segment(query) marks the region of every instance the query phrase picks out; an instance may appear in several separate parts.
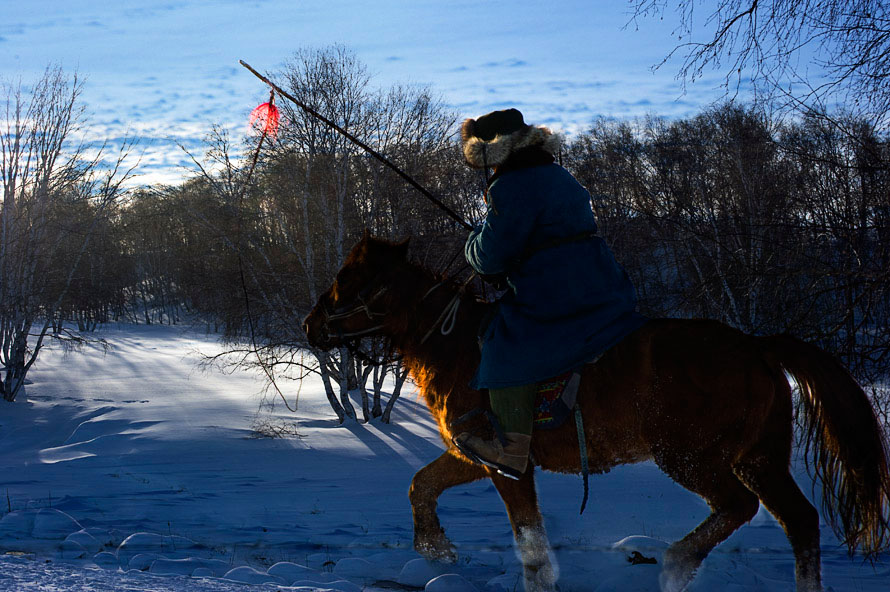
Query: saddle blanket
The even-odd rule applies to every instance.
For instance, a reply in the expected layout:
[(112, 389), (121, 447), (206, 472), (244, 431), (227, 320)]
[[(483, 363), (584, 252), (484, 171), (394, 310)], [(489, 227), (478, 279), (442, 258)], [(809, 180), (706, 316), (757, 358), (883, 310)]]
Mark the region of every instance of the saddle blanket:
[(533, 430), (548, 430), (560, 427), (572, 413), (576, 402), (581, 375), (579, 371), (570, 371), (558, 377), (539, 383), (535, 401)]

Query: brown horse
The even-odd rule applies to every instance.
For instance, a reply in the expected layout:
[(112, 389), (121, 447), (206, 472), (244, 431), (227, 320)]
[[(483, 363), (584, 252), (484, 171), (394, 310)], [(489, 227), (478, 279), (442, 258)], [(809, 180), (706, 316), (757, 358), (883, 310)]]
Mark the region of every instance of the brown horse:
[[(794, 549), (797, 591), (821, 591), (819, 515), (789, 475), (793, 416), (792, 392), (785, 373), (792, 375), (800, 388), (806, 441), (823, 488), (824, 514), (852, 553), (857, 547), (872, 557), (887, 547), (890, 489), (886, 447), (878, 421), (865, 393), (835, 359), (816, 347), (787, 336), (752, 337), (713, 320), (652, 320), (583, 370), (579, 401), (585, 422), (586, 442), (591, 471), (604, 471), (616, 465), (652, 459), (669, 477), (706, 499), (713, 513), (665, 552), (660, 580), (663, 591), (684, 590), (708, 552), (756, 514), (760, 501), (780, 522)], [(517, 482), (468, 461), (451, 445), (453, 421), (473, 409), (488, 406), (487, 395), (467, 387), (480, 359), (475, 335), (490, 306), (407, 259), (407, 243), (394, 244), (365, 236), (353, 249), (330, 289), (323, 295), (304, 323), (311, 344), (325, 349), (362, 335), (386, 335), (402, 354), (437, 423), (447, 451), (415, 474), (409, 493), (413, 509), (415, 548), (429, 558), (454, 559), (454, 551), (436, 516), (437, 499), (445, 489), (483, 478), (491, 479), (506, 506), (524, 568), (526, 591), (555, 590), (555, 581), (531, 469)], [(579, 474), (581, 468), (575, 428), (570, 422), (555, 430), (535, 433), (532, 448), (533, 462), (545, 470)], [(449, 334), (439, 329), (456, 305), (457, 321)]]

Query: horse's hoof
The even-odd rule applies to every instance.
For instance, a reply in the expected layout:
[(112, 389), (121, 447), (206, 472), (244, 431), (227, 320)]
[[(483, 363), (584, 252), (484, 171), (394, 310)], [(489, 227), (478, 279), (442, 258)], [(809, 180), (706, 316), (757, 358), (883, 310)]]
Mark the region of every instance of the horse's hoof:
[(692, 575), (686, 570), (680, 569), (675, 566), (670, 566), (666, 565), (662, 570), (659, 576), (659, 586), (661, 592), (683, 592), (692, 579)]
[(536, 566), (525, 566), (524, 573), (525, 592), (558, 592), (558, 588), (554, 571), (550, 564)]
[(681, 592), (685, 590), (692, 580), (696, 570), (701, 561), (694, 560), (688, 552), (678, 549), (672, 546), (665, 553), (662, 559), (663, 568), (659, 576), (659, 583), (661, 592)]
[(457, 561), (457, 556), (456, 549), (446, 537), (444, 540), (436, 541), (426, 541), (422, 542), (416, 541), (414, 547), (417, 552), (425, 558), (429, 560), (452, 564)]

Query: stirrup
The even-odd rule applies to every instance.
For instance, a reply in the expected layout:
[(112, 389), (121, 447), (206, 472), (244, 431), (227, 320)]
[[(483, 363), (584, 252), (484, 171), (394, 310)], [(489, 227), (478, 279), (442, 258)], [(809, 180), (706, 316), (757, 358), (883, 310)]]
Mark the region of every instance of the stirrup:
[(452, 444), (465, 456), (473, 462), (496, 470), (497, 473), (505, 477), (515, 480), (520, 480), (523, 474), (516, 471), (508, 466), (499, 464), (482, 458), (470, 449), (463, 446), (457, 439), (458, 434), (451, 437)]
[(497, 473), (505, 477), (515, 480), (520, 480), (523, 474), (505, 465), (501, 465), (492, 461), (484, 459), (468, 448), (466, 448), (456, 441), (456, 436), (454, 436), (451, 441), (461, 453), (473, 462), (496, 470)]
[[(461, 432), (460, 434), (456, 434), (451, 437), (451, 443), (465, 456), (473, 462), (496, 470), (498, 474), (518, 481), (524, 473), (517, 470), (507, 465), (503, 465), (492, 460), (488, 460), (480, 456), (471, 448), (465, 446), (463, 442), (457, 438), (464, 434), (470, 434), (470, 436), (482, 440), (478, 436), (474, 436), (468, 432)], [(526, 471), (528, 466), (526, 463)]]
[(462, 424), (479, 415), (485, 415), (494, 431), (497, 438), (504, 447), (507, 443), (505, 434), (496, 415), (489, 409), (479, 407), (471, 410), (453, 421), (449, 426), (453, 434), (452, 440), (453, 444), (456, 434), (455, 426)]

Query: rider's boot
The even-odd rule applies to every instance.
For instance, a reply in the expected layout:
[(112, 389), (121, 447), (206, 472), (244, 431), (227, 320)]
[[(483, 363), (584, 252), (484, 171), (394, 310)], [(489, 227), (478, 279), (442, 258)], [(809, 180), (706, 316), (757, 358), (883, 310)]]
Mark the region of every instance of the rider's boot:
[(497, 469), (501, 474), (518, 480), (527, 469), (533, 423), (534, 401), (537, 390), (536, 384), (498, 389), (489, 389), (489, 396), (492, 410), (503, 430), (503, 441), (497, 437), (487, 440), (466, 432), (457, 435), (454, 439), (455, 445), (471, 460)]
[(456, 435), (453, 442), (463, 454), (475, 462), (497, 469), (499, 473), (514, 479), (519, 479), (527, 468), (531, 436), (513, 432), (504, 433), (505, 441), (503, 445), (498, 437), (491, 440), (485, 440), (467, 432)]

